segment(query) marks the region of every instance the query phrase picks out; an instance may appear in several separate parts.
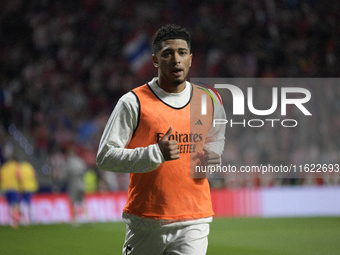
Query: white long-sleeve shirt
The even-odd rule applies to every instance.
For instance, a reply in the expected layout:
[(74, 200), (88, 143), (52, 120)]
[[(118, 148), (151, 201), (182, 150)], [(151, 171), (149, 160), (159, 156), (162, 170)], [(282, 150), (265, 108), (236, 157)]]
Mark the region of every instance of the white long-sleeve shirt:
[[(128, 92), (120, 98), (108, 121), (103, 133), (99, 146), (97, 157), (97, 164), (102, 170), (126, 173), (140, 173), (152, 171), (165, 161), (163, 156), (159, 148), (158, 144), (152, 144), (146, 147), (141, 147), (134, 149), (127, 149), (126, 146), (128, 145), (137, 126), (138, 122), (139, 105), (136, 97), (132, 92)], [(160, 88), (157, 84), (157, 78), (154, 78), (149, 84), (154, 93), (164, 102), (173, 107), (178, 108), (182, 107), (187, 104), (191, 96), (191, 86), (189, 82), (186, 82), (186, 87), (181, 93), (169, 93)], [(215, 127), (211, 126), (207, 134), (205, 147), (220, 155), (223, 153), (225, 136), (225, 125), (216, 125)], [(226, 119), (226, 115), (224, 109), (220, 104), (214, 107), (214, 119)]]
[[(99, 146), (97, 157), (97, 165), (103, 170), (124, 173), (140, 173), (152, 171), (165, 161), (158, 144), (152, 144), (146, 147), (141, 147), (133, 149), (126, 149), (138, 124), (139, 114), (139, 105), (136, 97), (132, 92), (128, 92), (120, 98), (109, 119), (104, 130)], [(158, 226), (170, 227), (204, 223), (208, 223), (212, 221), (212, 217), (205, 218), (181, 222), (173, 222), (166, 220), (143, 218), (123, 212), (123, 219), (129, 225), (149, 227)], [(171, 106), (176, 108), (180, 108), (186, 105), (191, 97), (191, 85), (188, 81), (184, 90), (179, 93), (169, 93), (160, 88), (157, 84), (157, 78), (154, 79), (148, 83), (152, 90), (162, 101)], [(211, 126), (207, 134), (205, 147), (222, 156), (224, 148), (225, 132), (225, 125), (216, 125), (215, 127)], [(226, 115), (224, 109), (221, 105), (214, 106), (214, 119), (226, 119)]]

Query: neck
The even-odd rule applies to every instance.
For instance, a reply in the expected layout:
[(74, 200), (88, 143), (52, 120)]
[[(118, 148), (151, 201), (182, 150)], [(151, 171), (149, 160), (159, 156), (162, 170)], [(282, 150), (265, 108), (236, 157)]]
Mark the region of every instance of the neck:
[(186, 85), (186, 81), (183, 82), (179, 84), (175, 84), (167, 82), (159, 78), (157, 81), (157, 85), (165, 91), (169, 93), (179, 93), (183, 91), (185, 89)]

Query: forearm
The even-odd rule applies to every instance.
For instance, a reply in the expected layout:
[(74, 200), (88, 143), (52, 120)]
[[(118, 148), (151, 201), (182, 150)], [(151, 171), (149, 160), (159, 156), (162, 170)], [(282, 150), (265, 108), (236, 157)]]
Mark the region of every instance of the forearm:
[(154, 144), (147, 147), (141, 148), (143, 147), (133, 149), (119, 148), (106, 144), (102, 149), (98, 151), (97, 160), (97, 164), (100, 169), (107, 171), (111, 171), (123, 173), (142, 173), (149, 172), (157, 168), (164, 160), (162, 155), (157, 144)]
[[(225, 137), (226, 125), (222, 124), (224, 125), (221, 125), (211, 126), (206, 138), (205, 145), (204, 147), (216, 153), (221, 156), (223, 154), (225, 142)], [(226, 114), (223, 108), (224, 107), (219, 106), (218, 108), (217, 106), (214, 112), (214, 119), (226, 119)]]
[(220, 140), (211, 141), (206, 143), (204, 146), (204, 148), (208, 149), (216, 153), (220, 156), (222, 156), (224, 149), (225, 140), (224, 139), (220, 139)]

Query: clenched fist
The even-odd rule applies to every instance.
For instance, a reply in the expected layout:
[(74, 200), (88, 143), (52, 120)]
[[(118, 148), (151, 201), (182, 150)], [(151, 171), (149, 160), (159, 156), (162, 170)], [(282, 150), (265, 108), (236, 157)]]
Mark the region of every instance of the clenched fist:
[(178, 147), (177, 141), (168, 139), (172, 132), (172, 127), (170, 127), (168, 131), (166, 133), (161, 139), (158, 143), (158, 145), (162, 153), (164, 158), (166, 161), (179, 159), (180, 157), (179, 152), (180, 154), (180, 151)]
[(220, 156), (216, 153), (206, 148), (204, 148), (203, 165), (206, 166), (213, 166), (220, 165), (221, 163)]

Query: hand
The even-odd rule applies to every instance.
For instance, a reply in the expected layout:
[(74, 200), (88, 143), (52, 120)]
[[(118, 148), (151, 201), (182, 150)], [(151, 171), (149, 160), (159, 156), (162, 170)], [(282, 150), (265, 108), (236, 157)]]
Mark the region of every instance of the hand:
[(216, 153), (206, 148), (203, 148), (204, 152), (203, 161), (204, 166), (213, 166), (220, 165), (221, 163), (220, 156)]
[(177, 144), (177, 141), (168, 139), (172, 132), (172, 127), (170, 127), (168, 131), (166, 133), (161, 139), (158, 143), (158, 145), (162, 153), (164, 158), (166, 161), (179, 159), (180, 157), (179, 152), (180, 154), (180, 151)]

